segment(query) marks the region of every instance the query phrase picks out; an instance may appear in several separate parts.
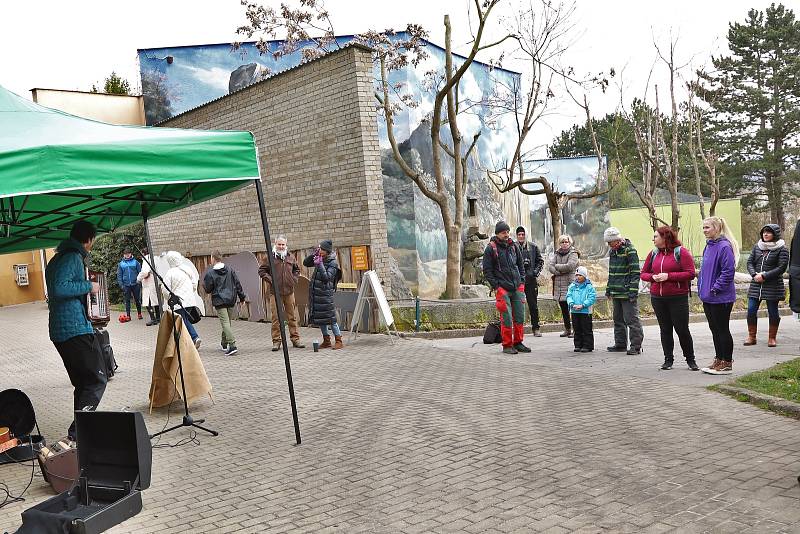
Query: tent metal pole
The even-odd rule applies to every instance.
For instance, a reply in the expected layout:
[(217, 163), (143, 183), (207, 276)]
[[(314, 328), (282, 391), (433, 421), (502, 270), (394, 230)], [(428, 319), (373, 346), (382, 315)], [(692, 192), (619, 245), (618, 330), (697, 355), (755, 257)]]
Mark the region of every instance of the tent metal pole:
[[(148, 252), (152, 261), (152, 266), (155, 270), (155, 257), (151, 242), (148, 219), (148, 209), (145, 202), (141, 202), (141, 214), (144, 226), (145, 240)], [(163, 302), (159, 280), (157, 276), (153, 275), (159, 308), (157, 316), (159, 318), (164, 311)]]
[[(279, 321), (281, 338), (286, 372), (293, 419), (296, 441), (297, 445), (301, 444), (301, 438), (293, 382), (287, 342), (286, 330), (284, 312), (281, 300), (279, 296), (280, 291), (279, 286), (279, 277), (275, 276), (275, 270), (274, 259), (272, 253), (272, 246), (262, 185), (260, 180), (254, 180), (254, 184), (256, 189), (261, 218), (262, 227), (266, 248), (266, 253), (273, 279), (272, 288), (273, 298), (275, 299), (277, 314), (277, 320)], [(276, 321), (275, 316), (271, 320)]]

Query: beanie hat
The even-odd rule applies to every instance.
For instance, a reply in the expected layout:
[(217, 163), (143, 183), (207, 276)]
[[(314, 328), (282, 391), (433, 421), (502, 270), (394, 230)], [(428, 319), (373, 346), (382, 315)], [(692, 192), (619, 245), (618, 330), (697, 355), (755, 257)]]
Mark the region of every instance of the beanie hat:
[(608, 243), (614, 241), (623, 239), (619, 229), (615, 227), (608, 227), (604, 232), (604, 241)]
[(510, 231), (510, 227), (507, 223), (503, 221), (498, 221), (495, 227), (495, 234), (498, 234), (504, 231)]
[(576, 270), (575, 275), (580, 275), (587, 279), (588, 279), (588, 272), (587, 268), (583, 266), (579, 266)]
[(322, 240), (320, 243), (320, 249), (321, 249), (329, 253), (333, 253), (333, 245), (331, 240)]
[(526, 229), (522, 226), (518, 226), (515, 231), (515, 234), (524, 233), (526, 233)]

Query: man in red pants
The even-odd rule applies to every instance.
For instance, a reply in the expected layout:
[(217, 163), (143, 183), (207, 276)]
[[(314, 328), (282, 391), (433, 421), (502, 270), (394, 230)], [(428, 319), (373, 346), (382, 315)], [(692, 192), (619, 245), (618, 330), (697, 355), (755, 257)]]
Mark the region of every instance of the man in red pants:
[(496, 306), (502, 317), (501, 330), (503, 353), (508, 354), (516, 354), (520, 352), (528, 353), (532, 350), (523, 344), (524, 334), (524, 309), (526, 301), (524, 282), (525, 271), (523, 257), (518, 245), (509, 238), (510, 226), (503, 221), (496, 223), (495, 232), (484, 252), (483, 259), (483, 266), (484, 276), (496, 293)]

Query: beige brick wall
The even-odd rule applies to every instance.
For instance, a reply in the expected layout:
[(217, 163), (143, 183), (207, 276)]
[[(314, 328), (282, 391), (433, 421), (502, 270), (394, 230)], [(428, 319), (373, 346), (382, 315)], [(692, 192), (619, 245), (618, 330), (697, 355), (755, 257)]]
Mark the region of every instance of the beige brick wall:
[[(370, 244), (375, 268), (389, 293), (388, 243), (377, 124), (373, 92), (373, 68), (370, 51), (362, 47), (350, 46), (178, 116), (161, 125), (168, 127), (251, 131), (256, 136), (271, 234), (287, 234), (291, 249), (310, 248), (324, 238), (333, 239), (335, 247)], [(154, 251), (175, 250), (193, 255), (205, 255), (217, 248), (225, 254), (247, 250), (256, 252), (265, 250), (254, 185), (237, 192), (153, 219), (150, 226)]]

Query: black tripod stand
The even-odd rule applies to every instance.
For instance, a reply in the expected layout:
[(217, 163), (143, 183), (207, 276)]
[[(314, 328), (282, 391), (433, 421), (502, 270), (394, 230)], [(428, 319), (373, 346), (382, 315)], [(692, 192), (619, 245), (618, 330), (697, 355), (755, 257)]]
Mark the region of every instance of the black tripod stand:
[[(186, 312), (186, 310), (180, 298), (172, 292), (154, 266), (142, 252), (131, 237), (127, 236), (131, 244), (143, 259), (150, 267), (152, 273), (160, 283), (166, 290), (169, 295), (167, 303), (172, 314), (172, 333), (178, 359), (178, 365), (181, 382), (183, 403), (184, 405), (184, 415), (181, 423), (153, 434), (149, 436), (151, 440), (156, 437), (161, 435), (183, 427), (193, 427), (204, 431), (214, 436), (218, 436), (218, 432), (199, 425), (206, 420), (202, 419), (194, 420), (190, 414), (189, 410), (182, 364), (182, 358), (180, 348), (180, 334), (176, 325), (175, 312), (175, 307), (178, 306)], [(184, 320), (188, 315), (188, 311), (185, 315), (181, 315)]]

